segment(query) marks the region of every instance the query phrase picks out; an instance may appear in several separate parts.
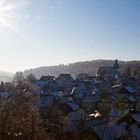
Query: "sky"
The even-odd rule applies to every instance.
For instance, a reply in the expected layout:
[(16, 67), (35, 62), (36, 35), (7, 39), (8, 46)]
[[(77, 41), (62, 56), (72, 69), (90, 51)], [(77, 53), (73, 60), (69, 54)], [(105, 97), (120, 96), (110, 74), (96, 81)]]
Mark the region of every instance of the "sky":
[(138, 0), (0, 0), (0, 71), (5, 71), (14, 72), (37, 67), (73, 63), (71, 62), (84, 61), (98, 59), (109, 59), (132, 60), (140, 60), (140, 1)]

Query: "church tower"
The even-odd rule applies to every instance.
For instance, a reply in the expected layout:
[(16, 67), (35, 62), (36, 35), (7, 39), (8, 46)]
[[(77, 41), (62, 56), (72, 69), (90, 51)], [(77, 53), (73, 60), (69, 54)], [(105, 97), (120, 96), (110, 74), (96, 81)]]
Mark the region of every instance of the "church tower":
[(117, 61), (116, 59), (113, 67), (115, 69), (119, 69), (118, 59)]

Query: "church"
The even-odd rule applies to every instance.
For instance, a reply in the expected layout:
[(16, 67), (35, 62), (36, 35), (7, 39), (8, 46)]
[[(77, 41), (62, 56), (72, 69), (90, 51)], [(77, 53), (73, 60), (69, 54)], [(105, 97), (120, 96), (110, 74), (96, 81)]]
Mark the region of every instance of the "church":
[(98, 71), (97, 72), (97, 77), (102, 77), (106, 79), (115, 78), (119, 76), (120, 75), (119, 68), (118, 60), (115, 60), (114, 65), (112, 66), (103, 66), (99, 67)]

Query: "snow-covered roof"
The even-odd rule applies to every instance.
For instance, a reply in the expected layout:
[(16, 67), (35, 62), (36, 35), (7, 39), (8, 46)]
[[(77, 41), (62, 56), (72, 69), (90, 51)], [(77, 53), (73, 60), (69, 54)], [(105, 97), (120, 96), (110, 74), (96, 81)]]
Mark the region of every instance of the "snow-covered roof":
[(121, 87), (120, 83), (119, 85), (113, 85), (112, 88), (120, 88)]

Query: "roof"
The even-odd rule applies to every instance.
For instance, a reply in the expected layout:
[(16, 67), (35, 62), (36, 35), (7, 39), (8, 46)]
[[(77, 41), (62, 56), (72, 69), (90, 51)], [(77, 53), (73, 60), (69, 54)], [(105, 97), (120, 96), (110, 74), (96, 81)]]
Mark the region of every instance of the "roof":
[(120, 85), (113, 85), (112, 88), (120, 88), (122, 86)]
[(45, 81), (54, 80), (56, 78), (53, 76), (41, 76), (40, 81)]
[(99, 84), (99, 88), (101, 91), (112, 92), (112, 87), (110, 81), (106, 80), (107, 81), (102, 81), (100, 85)]
[(68, 101), (67, 104), (68, 106), (74, 110), (78, 110), (79, 108), (79, 106), (72, 101)]
[(126, 131), (125, 127), (126, 129), (126, 124), (114, 125), (103, 124), (98, 126), (92, 127), (92, 131), (93, 129), (95, 133), (103, 140), (113, 140), (117, 138), (118, 138), (126, 132)]
[(114, 96), (110, 96), (108, 97), (109, 101), (113, 102), (117, 102), (118, 101), (118, 97)]
[(80, 120), (82, 117), (80, 112), (76, 111), (72, 112), (71, 111), (68, 115), (70, 120)]
[(122, 117), (128, 112), (124, 112), (124, 113), (117, 111), (119, 110), (112, 109), (110, 113), (109, 114), (110, 117)]
[(89, 75), (85, 73), (80, 73), (80, 74), (76, 76), (76, 80), (80, 80), (84, 81), (85, 80), (89, 80)]
[(35, 83), (35, 86), (41, 87), (47, 84), (48, 86), (48, 83), (44, 81), (37, 80)]
[(113, 85), (112, 88), (113, 93), (117, 93), (121, 90), (122, 86), (123, 85)]
[(85, 94), (87, 91), (88, 90), (84, 87), (80, 86), (81, 87), (77, 87), (75, 90), (75, 98), (82, 98)]
[(60, 79), (73, 81), (73, 77), (69, 74), (60, 74), (57, 79), (57, 80)]
[(132, 87), (128, 86), (125, 86), (126, 89), (131, 93), (135, 93), (135, 91)]
[(52, 92), (51, 95), (61, 97), (64, 95), (63, 93), (58, 91), (59, 92)]
[(133, 89), (131, 86), (118, 85), (114, 85), (113, 87), (112, 85), (112, 88), (115, 93), (128, 94), (128, 93), (131, 94), (135, 93), (134, 87)]
[(84, 98), (84, 102), (100, 102), (101, 98), (101, 95), (100, 94), (96, 94), (92, 96), (88, 96)]
[(40, 96), (40, 105), (39, 103), (40, 107), (51, 107), (55, 102), (55, 98), (53, 96), (43, 95), (45, 96)]
[(135, 120), (135, 121), (140, 122), (140, 113), (136, 113), (130, 116)]
[(130, 127), (130, 128), (133, 135), (137, 137), (137, 140), (140, 140), (140, 128), (136, 125), (138, 124), (135, 124)]
[(127, 99), (132, 102), (136, 102), (137, 100), (135, 97), (130, 95), (131, 96), (127, 96)]

